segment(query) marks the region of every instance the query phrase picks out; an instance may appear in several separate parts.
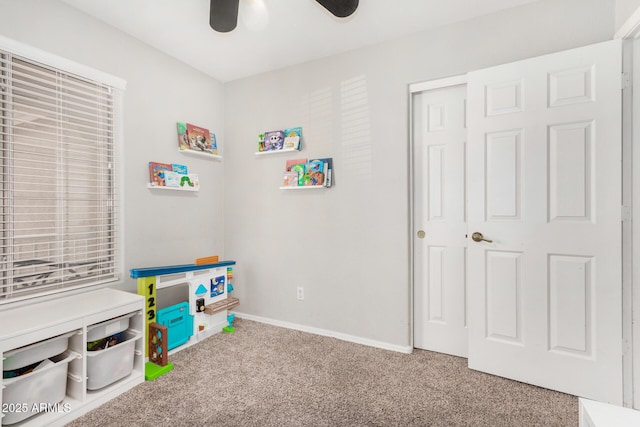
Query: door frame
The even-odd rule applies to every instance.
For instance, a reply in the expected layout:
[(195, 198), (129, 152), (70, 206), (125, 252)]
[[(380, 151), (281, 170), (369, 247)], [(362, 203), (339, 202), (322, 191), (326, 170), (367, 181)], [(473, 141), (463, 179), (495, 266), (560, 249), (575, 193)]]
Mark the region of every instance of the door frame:
[(414, 211), (415, 205), (414, 162), (415, 158), (414, 149), (414, 116), (413, 95), (421, 92), (466, 84), (467, 82), (467, 74), (459, 75), (422, 82), (410, 84), (408, 88), (409, 116), (409, 184), (408, 188), (409, 212), (409, 228), (408, 232), (409, 238), (409, 281), (410, 285), (409, 298), (409, 327), (410, 348), (414, 349), (415, 315), (415, 264), (415, 218)]
[[(640, 224), (640, 207), (634, 206), (633, 200), (640, 200), (640, 150), (633, 150), (634, 145), (640, 144), (640, 132), (634, 131), (633, 122), (640, 122), (640, 97), (634, 97), (632, 90), (625, 90), (623, 94), (623, 160), (622, 168), (623, 174), (623, 217), (626, 221), (623, 225), (623, 237), (627, 235), (627, 241), (623, 243), (623, 324), (623, 348), (625, 356), (629, 356), (623, 366), (624, 377), (626, 381), (624, 389), (625, 393), (624, 405), (640, 410), (640, 251), (634, 248), (640, 248), (640, 227), (634, 227), (633, 224)], [(640, 87), (640, 72), (633, 70), (640, 69), (640, 8), (638, 8), (616, 33), (615, 38), (623, 40), (623, 70), (628, 82), (627, 88)]]
[(623, 160), (622, 164), (623, 192), (623, 281), (622, 285), (623, 297), (623, 366), (624, 406), (640, 409), (640, 226), (633, 227), (633, 223), (640, 224), (640, 207), (635, 205), (634, 200), (640, 201), (640, 149), (633, 150), (634, 145), (640, 144), (640, 132), (634, 130), (633, 122), (640, 123), (640, 96), (633, 96), (632, 87), (640, 88), (640, 8), (638, 8), (618, 30), (613, 38), (623, 40), (623, 83), (622, 112)]

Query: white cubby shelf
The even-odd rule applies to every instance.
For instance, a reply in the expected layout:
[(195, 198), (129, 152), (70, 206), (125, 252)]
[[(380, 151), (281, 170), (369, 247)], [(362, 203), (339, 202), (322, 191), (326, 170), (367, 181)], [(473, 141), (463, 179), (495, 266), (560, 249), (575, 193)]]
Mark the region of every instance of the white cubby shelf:
[[(3, 361), (3, 370), (10, 370), (12, 361), (19, 366), (34, 360), (45, 361), (47, 367), (13, 378), (3, 379), (0, 385), (0, 401), (7, 404), (8, 411), (0, 414), (0, 424), (24, 427), (63, 426), (83, 414), (99, 406), (145, 381), (145, 300), (142, 296), (114, 289), (105, 288), (68, 296), (54, 296), (14, 308), (6, 307), (0, 312), (0, 357)], [(88, 343), (95, 337), (92, 331), (100, 331), (101, 325), (106, 325), (102, 336), (123, 332), (129, 339), (102, 351), (88, 351)], [(32, 406), (35, 402), (46, 402), (60, 410), (40, 412)], [(100, 356), (93, 367), (87, 360), (91, 354)], [(110, 353), (117, 353), (112, 361), (106, 360)], [(124, 368), (120, 363), (123, 359), (128, 363)], [(91, 384), (97, 380), (103, 381), (95, 386)], [(21, 409), (11, 411), (12, 407)]]

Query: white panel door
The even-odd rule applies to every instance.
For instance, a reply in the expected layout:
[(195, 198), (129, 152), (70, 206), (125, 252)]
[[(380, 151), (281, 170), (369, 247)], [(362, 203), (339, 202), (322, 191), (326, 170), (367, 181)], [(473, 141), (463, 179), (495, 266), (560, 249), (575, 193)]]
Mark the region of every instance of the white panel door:
[[(469, 197), (468, 232), (469, 366), (474, 369), (601, 401), (622, 404), (621, 256), (621, 46), (618, 40), (472, 72), (468, 77), (468, 155)], [(475, 231), (488, 240), (477, 242), (471, 239)]]
[(464, 172), (466, 136), (465, 116), (466, 85), (459, 85), (415, 93), (412, 100), (413, 112), (414, 186), (414, 272), (414, 347), (466, 357), (467, 353), (467, 341), (465, 299), (465, 260), (466, 244), (465, 191)]

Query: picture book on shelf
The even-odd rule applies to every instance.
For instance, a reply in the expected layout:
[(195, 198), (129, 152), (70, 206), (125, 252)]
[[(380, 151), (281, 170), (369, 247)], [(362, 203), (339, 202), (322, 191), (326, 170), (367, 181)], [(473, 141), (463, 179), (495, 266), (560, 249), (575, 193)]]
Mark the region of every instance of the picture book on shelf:
[(291, 159), (286, 161), (286, 171), (291, 171), (292, 166), (297, 164), (306, 165), (308, 159), (304, 158), (305, 159)]
[(272, 131), (264, 133), (264, 151), (282, 150), (284, 141), (284, 133), (281, 129), (276, 131)]
[(277, 130), (265, 132), (258, 135), (258, 152), (286, 150), (300, 150), (300, 146), (302, 129), (301, 127), (295, 127), (291, 128), (288, 128), (284, 130)]
[(317, 158), (315, 159), (291, 159), (286, 161), (285, 166), (285, 171), (283, 177), (283, 187), (300, 186), (307, 186), (330, 187), (332, 183), (333, 158)]
[(284, 171), (283, 181), (283, 185), (288, 187), (291, 186), (298, 186), (299, 184), (299, 172), (293, 171), (286, 171), (285, 173)]
[(202, 127), (196, 126), (189, 123), (179, 122), (177, 124), (179, 150), (192, 151), (213, 154), (217, 154), (217, 142), (215, 142), (215, 135), (207, 129)]
[(300, 150), (300, 144), (302, 129), (301, 127), (295, 127), (293, 128), (289, 128), (284, 130), (284, 138), (283, 149), (291, 149)]
[(322, 184), (326, 187), (330, 187), (332, 186), (333, 164), (333, 159), (331, 158), (320, 158), (318, 160), (324, 163), (324, 184)]
[(297, 173), (298, 183), (299, 187), (304, 184), (304, 175), (305, 177), (307, 159), (292, 159), (286, 161), (286, 165), (285, 170), (287, 172), (293, 172)]
[(165, 187), (182, 188), (199, 189), (199, 180), (197, 174), (188, 173), (188, 167), (185, 165), (154, 162), (149, 162), (149, 172), (151, 185), (157, 187)]
[(199, 188), (199, 182), (198, 175), (194, 174), (181, 174), (176, 172), (170, 171), (164, 171), (165, 179), (165, 186), (174, 188), (197, 189)]
[(309, 160), (305, 166), (305, 173), (303, 181), (303, 185), (308, 186), (308, 185), (315, 186), (324, 185), (325, 179), (325, 162), (318, 160)]
[(217, 143), (216, 136), (213, 132), (210, 132), (211, 154), (218, 154), (218, 147)]
[(166, 186), (165, 175), (165, 171), (172, 171), (172, 166), (171, 164), (155, 162), (149, 162), (149, 169), (150, 183), (154, 186)]
[(175, 163), (171, 165), (172, 167), (172, 171), (177, 173), (185, 175), (188, 174), (188, 168), (186, 165), (176, 164)]

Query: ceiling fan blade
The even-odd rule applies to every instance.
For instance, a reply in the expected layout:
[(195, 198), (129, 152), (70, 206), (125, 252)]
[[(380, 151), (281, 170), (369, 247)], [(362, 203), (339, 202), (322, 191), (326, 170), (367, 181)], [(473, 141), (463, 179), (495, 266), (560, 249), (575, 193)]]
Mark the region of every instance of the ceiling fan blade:
[(360, 0), (315, 0), (322, 6), (335, 16), (341, 18), (347, 17), (354, 13), (358, 6)]
[(230, 32), (237, 26), (238, 16), (239, 0), (210, 0), (210, 25), (215, 31), (222, 32)]

